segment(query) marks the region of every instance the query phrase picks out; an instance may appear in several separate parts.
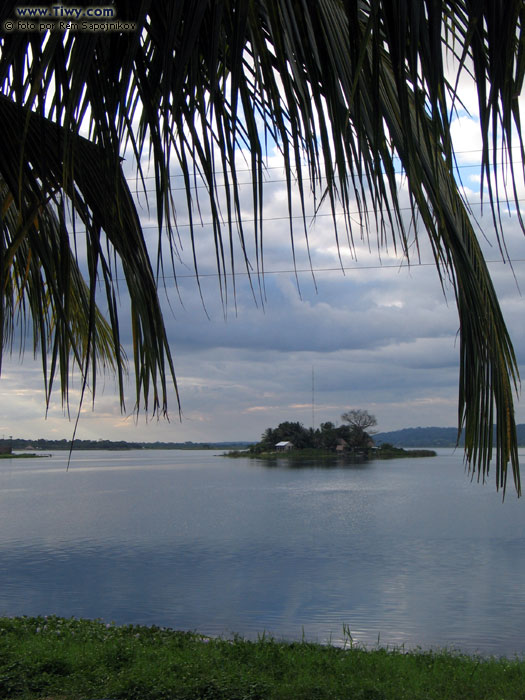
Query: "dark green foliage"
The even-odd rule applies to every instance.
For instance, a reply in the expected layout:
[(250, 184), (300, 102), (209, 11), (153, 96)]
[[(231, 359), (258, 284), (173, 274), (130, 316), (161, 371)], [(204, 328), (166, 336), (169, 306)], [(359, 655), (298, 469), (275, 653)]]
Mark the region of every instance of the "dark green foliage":
[(353, 644), (349, 649), (302, 642), (285, 643), (264, 636), (258, 641), (211, 639), (194, 634), (153, 627), (105, 625), (100, 621), (51, 618), (0, 619), (0, 698), (14, 700), (110, 698), (117, 700), (356, 700), (525, 700), (525, 661), (472, 657), (446, 652), (405, 652), (381, 649), (367, 651)]
[(320, 423), (320, 428), (318, 429), (317, 446), (323, 449), (332, 450), (336, 449), (338, 438), (340, 435), (335, 425), (331, 422)]
[(403, 448), (393, 446), (388, 443), (382, 443), (377, 450), (374, 451), (374, 459), (390, 459), (398, 457), (404, 457), (415, 458), (436, 456), (436, 451), (425, 449), (414, 449), (406, 450)]
[(292, 443), (295, 449), (316, 449), (334, 452), (339, 442), (344, 441), (347, 449), (363, 449), (369, 446), (370, 436), (364, 430), (348, 425), (335, 426), (332, 422), (321, 423), (318, 429), (306, 428), (299, 422), (291, 422), (287, 421), (281, 423), (274, 429), (268, 428), (263, 434), (260, 442), (250, 447), (250, 453), (270, 452), (275, 451), (275, 445), (279, 442), (287, 441)]
[(258, 451), (269, 450), (274, 450), (275, 446), (278, 442), (287, 441), (292, 442), (295, 448), (299, 449), (313, 447), (313, 437), (311, 431), (307, 429), (299, 422), (294, 422), (286, 421), (279, 424), (275, 429), (269, 428), (264, 432), (261, 442), (253, 448)]

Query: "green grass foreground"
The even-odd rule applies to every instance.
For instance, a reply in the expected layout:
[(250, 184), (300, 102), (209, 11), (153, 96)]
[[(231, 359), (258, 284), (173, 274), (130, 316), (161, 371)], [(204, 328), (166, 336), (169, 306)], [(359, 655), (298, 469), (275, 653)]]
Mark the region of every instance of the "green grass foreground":
[(102, 698), (149, 700), (188, 700), (193, 699), (220, 700), (322, 700), (326, 698), (341, 700), (519, 700), (525, 697), (525, 662), (520, 660), (485, 659), (446, 652), (367, 651), (355, 646), (346, 649), (303, 642), (285, 643), (266, 638), (256, 641), (211, 639), (195, 634), (154, 627), (125, 626), (119, 627), (96, 621), (57, 618), (0, 618), (0, 697), (12, 699), (79, 700)]

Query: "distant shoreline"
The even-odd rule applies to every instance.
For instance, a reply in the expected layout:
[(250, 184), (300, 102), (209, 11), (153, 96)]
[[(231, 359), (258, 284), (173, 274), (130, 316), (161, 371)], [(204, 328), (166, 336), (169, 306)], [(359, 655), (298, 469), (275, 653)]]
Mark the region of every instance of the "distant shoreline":
[[(218, 450), (244, 450), (257, 443), (255, 441), (239, 440), (207, 441), (197, 442), (189, 441), (177, 442), (159, 441), (151, 442), (141, 441), (83, 440), (75, 439), (73, 445), (73, 450)], [(383, 443), (388, 443), (397, 448), (409, 449), (416, 448), (463, 448), (463, 434), (457, 445), (457, 428), (429, 427), (417, 427), (385, 432), (379, 432), (374, 435), (374, 442), (379, 446)], [(71, 440), (65, 439), (54, 440), (50, 439), (5, 438), (0, 441), (0, 446), (11, 446), (13, 450), (28, 450), (38, 452), (47, 452), (64, 450), (68, 452), (71, 448)], [(516, 425), (518, 446), (525, 447), (525, 424)]]
[(81, 450), (85, 451), (102, 450), (114, 451), (133, 450), (193, 450), (244, 449), (255, 443), (239, 441), (207, 442), (197, 443), (189, 442), (179, 443), (157, 442), (150, 443), (146, 442), (135, 442), (100, 440), (76, 440), (72, 443), (68, 440), (49, 440), (43, 439), (33, 440), (14, 438), (9, 440), (0, 440), (0, 445), (8, 446), (15, 451), (27, 450), (35, 453), (65, 451), (77, 451)]
[(7, 459), (34, 458), (51, 457), (51, 454), (47, 453), (26, 453), (22, 454), (10, 453), (0, 454), (0, 459)]

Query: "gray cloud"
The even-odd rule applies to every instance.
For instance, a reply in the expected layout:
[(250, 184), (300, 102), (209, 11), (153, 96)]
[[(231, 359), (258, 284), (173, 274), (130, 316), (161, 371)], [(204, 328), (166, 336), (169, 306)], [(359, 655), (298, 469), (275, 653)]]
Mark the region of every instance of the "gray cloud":
[[(311, 375), (314, 367), (316, 401), (314, 421), (338, 420), (344, 409), (362, 407), (376, 414), (381, 430), (420, 425), (452, 425), (456, 424), (458, 368), (458, 321), (452, 289), (447, 286), (445, 299), (434, 266), (418, 266), (415, 252), (410, 270), (395, 257), (392, 245), (379, 256), (373, 243), (361, 242), (359, 225), (355, 227), (355, 249), (352, 253), (342, 238), (340, 253), (344, 265), (354, 268), (343, 276), (330, 218), (321, 215), (308, 226), (312, 267), (316, 270), (317, 291), (310, 273), (298, 272), (300, 295), (294, 277), (286, 203), (281, 182), (268, 183), (265, 204), (265, 294), (262, 306), (257, 277), (253, 276), (255, 302), (246, 276), (236, 230), (232, 241), (237, 275), (235, 296), (231, 277), (226, 277), (227, 305), (221, 299), (211, 227), (196, 227), (195, 234), (202, 293), (209, 319), (204, 311), (193, 272), (191, 244), (182, 190), (175, 192), (180, 237), (175, 264), (178, 292), (170, 268), (166, 266), (166, 324), (173, 351), (182, 402), (182, 422), (178, 420), (175, 396), (172, 392), (172, 422), (121, 417), (112, 377), (101, 380), (93, 412), (89, 396), (79, 426), (79, 437), (143, 440), (203, 440), (258, 439), (263, 430), (283, 420), (299, 420), (309, 426), (312, 420)], [(22, 366), (14, 359), (5, 361), (0, 382), (0, 432), (29, 436), (72, 437), (72, 428), (56, 394), (46, 419), (40, 366), (27, 354)], [(520, 363), (525, 366), (524, 300), (517, 289), (525, 290), (525, 264), (503, 265), (489, 216), (479, 220), (492, 246), (483, 240), (485, 255), (492, 261), (490, 268)], [(523, 235), (514, 216), (503, 220), (508, 253), (515, 260), (525, 258)], [(297, 269), (306, 271), (310, 265), (300, 219), (294, 219)], [(155, 202), (150, 200), (150, 211), (142, 210), (148, 242), (155, 250), (157, 242)], [(122, 340), (129, 347), (131, 332), (125, 290), (121, 290)], [(245, 224), (249, 260), (256, 269), (252, 223)], [(432, 255), (423, 233), (419, 244), (422, 263), (432, 263)], [(479, 199), (475, 177), (464, 178), (470, 200)], [(78, 400), (78, 377), (71, 393), (72, 416)], [(201, 202), (202, 221), (211, 220), (204, 198)], [(242, 208), (250, 219), (249, 186)], [(517, 414), (518, 422), (525, 422), (525, 409), (520, 402)], [(131, 382), (127, 407), (134, 406)], [(278, 172), (270, 171), (272, 179), (279, 180)]]

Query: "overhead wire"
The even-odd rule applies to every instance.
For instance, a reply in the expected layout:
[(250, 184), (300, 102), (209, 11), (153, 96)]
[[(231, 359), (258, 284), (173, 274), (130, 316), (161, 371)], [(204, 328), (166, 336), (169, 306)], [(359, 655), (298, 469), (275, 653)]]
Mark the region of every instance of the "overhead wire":
[[(435, 267), (435, 262), (407, 262), (406, 259), (394, 264), (361, 265), (314, 268), (295, 268), (272, 270), (265, 270), (260, 272), (261, 276), (285, 274), (315, 274), (331, 272), (358, 272), (362, 270), (373, 270), (404, 269), (409, 270), (420, 267)], [(209, 273), (182, 273), (174, 275), (169, 274), (163, 275), (164, 279), (203, 278), (219, 276), (219, 272), (211, 272)], [(486, 260), (486, 264), (492, 264), (525, 263), (525, 258), (508, 259)], [(233, 272), (220, 272), (221, 276), (257, 275), (257, 272), (250, 272), (242, 270), (238, 271)]]
[[(317, 274), (329, 272), (356, 272), (362, 270), (412, 269), (420, 267), (435, 266), (435, 262), (411, 262), (405, 258), (393, 264), (360, 265), (329, 267), (315, 267), (268, 270), (261, 271), (260, 275), (301, 274)], [(164, 274), (162, 279), (205, 278), (223, 276), (255, 275), (259, 273), (240, 270), (234, 272), (211, 272)], [(299, 220), (305, 219), (301, 213), (296, 215), (264, 216), (264, 222)], [(176, 229), (187, 228), (202, 229), (213, 225), (212, 220), (198, 223), (176, 223)], [(524, 263), (525, 259), (509, 257), (495, 260), (486, 260), (487, 264)], [(319, 212), (310, 214), (305, 218), (313, 220), (326, 217), (334, 218), (333, 212)], [(264, 181), (263, 185), (268, 186), (282, 184), (287, 182), (286, 178), (270, 179)], [(135, 182), (155, 179), (154, 175), (141, 177), (137, 176), (127, 176), (128, 181)], [(477, 153), (481, 153), (483, 149), (469, 149), (455, 152), (455, 156)], [(479, 168), (479, 163), (455, 165), (455, 170), (463, 170), (469, 168)], [(465, 200), (465, 204), (469, 207), (482, 206), (483, 202)], [(282, 165), (265, 167), (265, 172), (284, 169)], [(157, 224), (141, 226), (143, 230), (159, 229)], [(206, 184), (189, 187), (191, 191), (208, 188)], [(170, 188), (172, 192), (187, 191), (186, 186)], [(495, 204), (508, 205), (510, 200), (502, 199), (496, 200)], [(141, 190), (139, 195), (153, 193), (155, 188)], [(256, 219), (250, 218), (243, 218), (242, 223), (247, 224), (253, 223)], [(237, 184), (241, 186), (252, 186), (251, 179)], [(252, 172), (250, 168), (236, 169), (237, 173)], [(525, 198), (511, 199), (512, 204), (524, 202)], [(399, 211), (412, 211), (411, 206), (399, 207)], [(346, 216), (358, 215), (360, 211), (356, 210), (351, 212), (347, 212)], [(228, 223), (236, 225), (241, 223), (238, 219), (233, 219)], [(216, 183), (216, 187), (227, 187), (226, 183)], [(172, 174), (172, 178), (181, 178), (182, 174)], [(345, 212), (336, 212), (336, 216), (344, 216)], [(81, 233), (86, 231), (81, 228), (75, 231)], [(308, 177), (303, 177), (304, 182), (312, 179)], [(511, 150), (520, 150), (515, 145)], [(398, 175), (404, 175), (403, 171), (399, 171)], [(378, 213), (385, 211), (381, 209)]]
[[(482, 153), (482, 149), (466, 149), (468, 150), (456, 151), (455, 150), (454, 155), (458, 156), (467, 154)], [(155, 179), (155, 175), (145, 175), (143, 178), (137, 175), (127, 177), (128, 180), (134, 180), (138, 182), (145, 180)], [(467, 168), (480, 167), (481, 163), (473, 163), (469, 164), (455, 165), (454, 170)], [(269, 166), (264, 167), (264, 172), (268, 172), (272, 170), (283, 170), (285, 166), (281, 165)], [(236, 173), (241, 173), (245, 172), (249, 173), (253, 172), (251, 168), (236, 168)], [(173, 173), (170, 177), (177, 178), (185, 177), (181, 174)], [(520, 146), (512, 146), (510, 150), (520, 152)], [(507, 152), (508, 149), (501, 147), (496, 150)], [(307, 177), (303, 177), (304, 182), (311, 179)], [(251, 180), (240, 184), (251, 184)], [(402, 175), (404, 171), (400, 171), (395, 174)], [(282, 180), (278, 182), (286, 182), (286, 178)], [(516, 165), (521, 164), (521, 160), (519, 160)], [(151, 192), (156, 190), (147, 190)], [(185, 188), (177, 188), (184, 190)]]

